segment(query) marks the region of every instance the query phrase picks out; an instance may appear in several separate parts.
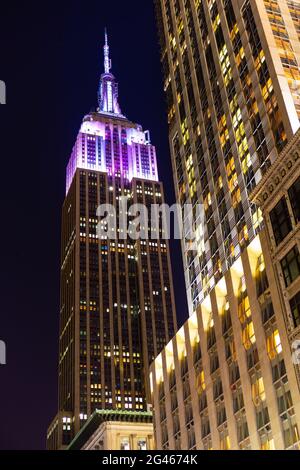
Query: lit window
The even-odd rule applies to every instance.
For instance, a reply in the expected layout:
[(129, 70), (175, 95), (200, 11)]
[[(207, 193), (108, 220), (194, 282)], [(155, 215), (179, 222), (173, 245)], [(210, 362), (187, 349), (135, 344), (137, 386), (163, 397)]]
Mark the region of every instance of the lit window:
[(256, 343), (256, 339), (255, 335), (253, 322), (251, 322), (244, 328), (243, 333), (243, 344), (246, 350), (249, 350), (253, 344), (254, 345)]
[(275, 330), (272, 335), (270, 335), (267, 339), (267, 349), (270, 360), (272, 360), (276, 358), (276, 356), (282, 352), (282, 348), (280, 336), (278, 330)]
[(143, 451), (147, 450), (147, 446), (146, 439), (138, 439), (138, 450)]
[(267, 441), (261, 444), (261, 450), (275, 450), (275, 446), (274, 441), (272, 438), (271, 440), (267, 440)]
[(263, 379), (261, 376), (253, 385), (252, 383), (252, 395), (253, 403), (257, 406), (266, 399), (265, 390)]
[(130, 445), (129, 438), (123, 438), (121, 441), (120, 449), (123, 450), (130, 450)]
[(206, 388), (204, 372), (203, 370), (199, 373), (197, 381), (197, 385), (198, 393), (200, 394), (204, 392)]

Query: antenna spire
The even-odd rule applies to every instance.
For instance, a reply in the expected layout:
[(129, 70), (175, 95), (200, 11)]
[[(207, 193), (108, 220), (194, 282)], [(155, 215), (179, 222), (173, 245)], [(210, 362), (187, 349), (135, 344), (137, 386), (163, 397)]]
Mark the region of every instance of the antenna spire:
[(106, 74), (110, 73), (111, 67), (112, 66), (111, 61), (109, 55), (109, 48), (108, 39), (107, 30), (105, 27), (105, 37), (104, 56), (104, 70)]

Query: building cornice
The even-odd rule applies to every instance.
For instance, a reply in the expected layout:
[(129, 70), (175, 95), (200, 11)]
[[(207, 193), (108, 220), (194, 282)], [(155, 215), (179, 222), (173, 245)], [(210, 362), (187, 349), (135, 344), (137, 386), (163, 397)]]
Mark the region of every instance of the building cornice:
[(300, 172), (300, 131), (298, 131), (268, 170), (262, 179), (253, 191), (250, 196), (251, 201), (260, 206), (263, 212), (268, 208), (276, 198), (278, 194), (288, 182), (292, 183), (293, 176)]

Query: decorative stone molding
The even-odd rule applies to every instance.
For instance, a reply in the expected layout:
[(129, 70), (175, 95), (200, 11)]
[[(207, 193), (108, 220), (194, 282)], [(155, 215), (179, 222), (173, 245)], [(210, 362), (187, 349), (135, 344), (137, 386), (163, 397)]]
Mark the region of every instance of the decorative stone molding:
[(287, 183), (292, 184), (292, 180), (295, 175), (300, 173), (300, 131), (298, 131), (290, 142), (267, 171), (263, 178), (253, 191), (250, 197), (251, 201), (260, 206), (263, 212), (269, 207), (276, 198), (279, 192), (282, 191)]

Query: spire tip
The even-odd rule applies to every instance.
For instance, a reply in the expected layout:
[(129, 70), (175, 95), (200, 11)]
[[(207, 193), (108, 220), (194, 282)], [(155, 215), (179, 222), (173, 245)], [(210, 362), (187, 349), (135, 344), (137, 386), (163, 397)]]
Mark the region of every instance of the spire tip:
[(108, 39), (107, 28), (105, 28), (105, 37), (104, 54), (104, 65), (105, 73), (110, 73), (111, 65), (111, 61), (109, 55), (109, 48)]

